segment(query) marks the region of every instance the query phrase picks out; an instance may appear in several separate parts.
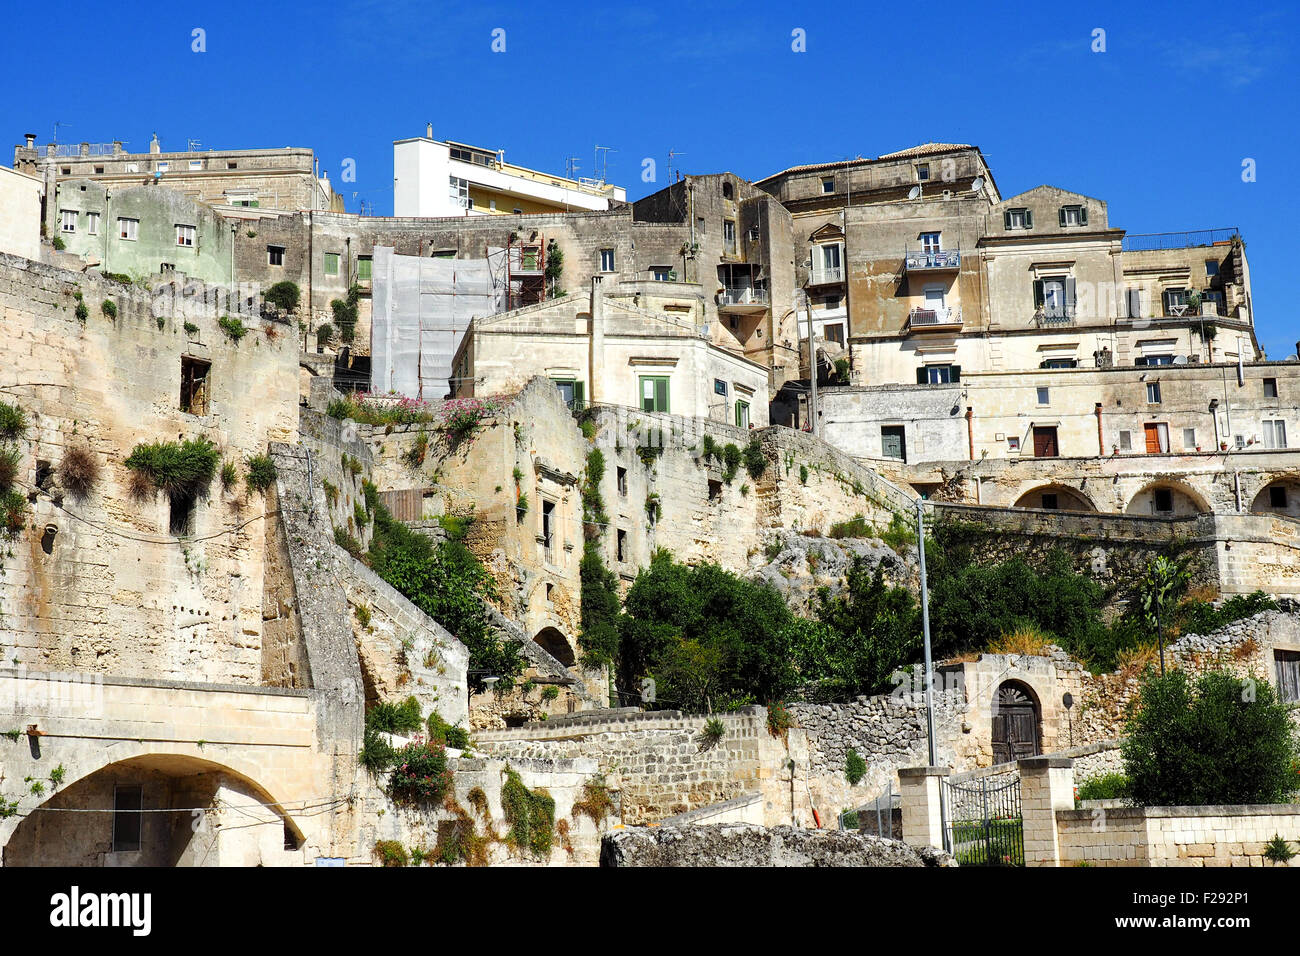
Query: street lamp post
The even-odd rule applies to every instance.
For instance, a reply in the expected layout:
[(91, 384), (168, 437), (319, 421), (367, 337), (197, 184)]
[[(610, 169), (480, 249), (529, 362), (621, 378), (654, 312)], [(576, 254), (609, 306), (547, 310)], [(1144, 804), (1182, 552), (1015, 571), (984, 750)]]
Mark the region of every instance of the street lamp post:
[(917, 529), (920, 581), (920, 592), (923, 628), (925, 676), (925, 694), (929, 766), (936, 766), (936, 753), (934, 728), (933, 685), (927, 575), (925, 551), (925, 536), (923, 506), (925, 501), (918, 498), (916, 506)]

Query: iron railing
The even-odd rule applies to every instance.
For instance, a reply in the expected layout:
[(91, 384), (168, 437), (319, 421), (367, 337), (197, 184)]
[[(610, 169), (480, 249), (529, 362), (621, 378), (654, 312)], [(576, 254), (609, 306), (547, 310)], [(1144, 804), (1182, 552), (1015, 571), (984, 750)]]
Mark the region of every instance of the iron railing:
[(810, 278), (809, 283), (813, 285), (830, 284), (842, 282), (844, 278), (844, 272), (843, 267), (822, 267), (824, 268), (813, 269)]
[(960, 262), (960, 252), (955, 250), (943, 251), (933, 250), (917, 252), (905, 252), (904, 263), (905, 269), (909, 271), (950, 270), (959, 268)]
[(908, 322), (910, 327), (962, 326), (962, 312), (960, 308), (946, 308), (926, 309), (915, 308), (909, 314)]
[(1035, 323), (1039, 328), (1050, 327), (1071, 326), (1075, 324), (1076, 307), (1070, 306), (1039, 309), (1034, 316)]
[(717, 296), (719, 306), (740, 305), (767, 305), (769, 301), (768, 291), (764, 289), (746, 288), (734, 288), (725, 290)]
[(1208, 246), (1221, 242), (1228, 242), (1240, 235), (1238, 227), (1225, 227), (1194, 231), (1130, 235), (1123, 237), (1122, 244), (1122, 251), (1148, 251)]

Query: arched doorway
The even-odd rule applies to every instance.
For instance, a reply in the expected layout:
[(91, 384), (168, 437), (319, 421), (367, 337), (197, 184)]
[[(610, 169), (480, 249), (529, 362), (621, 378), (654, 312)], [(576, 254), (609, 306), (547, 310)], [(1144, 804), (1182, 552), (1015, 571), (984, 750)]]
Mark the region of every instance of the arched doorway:
[(573, 666), (576, 660), (574, 652), (567, 638), (556, 627), (549, 626), (544, 628), (534, 637), (534, 641), (566, 667)]
[(1211, 513), (1213, 509), (1201, 494), (1185, 483), (1165, 480), (1148, 484), (1131, 499), (1126, 509), (1126, 514), (1169, 518)]
[(1033, 488), (1021, 495), (1015, 503), (1014, 507), (1077, 512), (1093, 512), (1097, 510), (1089, 499), (1079, 491), (1060, 485), (1044, 485)]
[(1300, 518), (1300, 478), (1292, 477), (1284, 477), (1273, 480), (1260, 491), (1252, 503), (1250, 511), (1257, 514), (1281, 514)]
[(1041, 715), (1037, 701), (1032, 692), (1024, 685), (1015, 681), (1006, 681), (997, 688), (993, 703), (992, 735), (993, 762), (997, 765), (1037, 755), (1041, 750)]

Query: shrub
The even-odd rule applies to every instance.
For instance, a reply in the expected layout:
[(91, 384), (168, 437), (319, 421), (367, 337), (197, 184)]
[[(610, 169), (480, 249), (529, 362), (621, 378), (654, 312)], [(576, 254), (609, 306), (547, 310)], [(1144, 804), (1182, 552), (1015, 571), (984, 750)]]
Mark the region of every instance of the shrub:
[(330, 304), (334, 319), (333, 325), (338, 330), (341, 341), (345, 343), (353, 342), (358, 314), (358, 307), (361, 291), (359, 285), (353, 284), (349, 289), (345, 300), (332, 300)]
[(783, 737), (794, 725), (793, 717), (783, 702), (769, 702), (767, 709), (767, 723), (769, 734), (775, 737)]
[(400, 841), (390, 840), (382, 840), (375, 844), (374, 852), (376, 857), (384, 867), (406, 867), (410, 863), (406, 848)]
[(335, 543), (346, 551), (355, 558), (361, 558), (363, 553), (363, 549), (359, 540), (344, 528), (334, 528), (334, 535)]
[(204, 436), (181, 443), (170, 441), (136, 445), (131, 454), (124, 463), (127, 468), (147, 478), (154, 489), (163, 491), (174, 497), (195, 497), (205, 492), (216, 471), (221, 456), (215, 445)]
[(652, 524), (656, 523), (662, 515), (662, 508), (660, 496), (656, 493), (649, 493), (646, 498), (645, 507), (648, 521)]
[(217, 321), (219, 326), (231, 340), (237, 344), (248, 333), (248, 328), (243, 324), (241, 319), (228, 316), (224, 316)]
[(760, 440), (756, 436), (751, 438), (743, 451), (743, 461), (747, 471), (753, 480), (758, 480), (765, 472), (767, 465), (767, 460), (763, 453)]
[(362, 628), (368, 628), (372, 619), (371, 612), (367, 604), (359, 604), (353, 609), (358, 622)]
[(248, 488), (253, 491), (265, 492), (276, 479), (276, 467), (269, 455), (261, 454), (250, 457), (247, 461), (247, 472), (245, 480)]
[(228, 491), (238, 483), (238, 468), (233, 462), (227, 461), (222, 464), (220, 475), (220, 479), (224, 490)]
[(1050, 640), (1035, 624), (1025, 622), (1018, 625), (1012, 630), (1004, 633), (997, 639), (989, 644), (988, 649), (990, 653), (1024, 656), (1041, 656), (1045, 653)]
[(328, 323), (322, 323), (316, 330), (316, 334), (317, 342), (324, 347), (329, 345), (334, 335), (334, 329), (332, 325)]
[(799, 470), (799, 479), (801, 484), (806, 485), (809, 474), (806, 465), (801, 464)]
[(0, 448), (0, 492), (9, 491), (18, 475), (21, 458), (20, 452), (15, 448)]
[(1078, 786), (1077, 796), (1079, 800), (1107, 800), (1128, 798), (1130, 783), (1126, 774), (1115, 772), (1084, 779)]
[(60, 465), (60, 483), (73, 499), (82, 500), (88, 497), (98, 480), (100, 472), (99, 458), (85, 446), (74, 446), (67, 449)]
[(366, 714), (366, 726), (375, 730), (406, 735), (423, 727), (418, 700), (412, 696), (398, 704), (383, 702), (376, 703)]
[(465, 750), (469, 748), (470, 742), (468, 730), (457, 725), (449, 725), (436, 711), (430, 713), (427, 723), (427, 728), (430, 740), (458, 750)]
[(873, 537), (874, 531), (862, 514), (856, 514), (852, 519), (832, 524), (828, 532), (828, 537), (835, 539)]
[(891, 517), (890, 525), (887, 530), (880, 535), (881, 540), (896, 553), (900, 553), (906, 548), (915, 546), (917, 542), (915, 528), (898, 513), (894, 513)]
[(84, 301), (78, 301), (75, 307), (74, 312), (76, 318), (83, 323), (88, 320), (89, 310)]
[(389, 778), (389, 792), (395, 801), (427, 804), (440, 802), (451, 789), (452, 781), (444, 746), (417, 740), (396, 751), (393, 760), (393, 769)]
[(506, 772), (506, 783), (502, 786), (501, 797), (504, 814), (509, 828), (506, 838), (507, 844), (520, 851), (529, 851), (538, 858), (550, 853), (553, 839), (554, 821), (554, 800), (542, 789), (531, 791), (523, 785), (518, 773), (508, 766)]
[(101, 304), (101, 312), (111, 319), (115, 319), (118, 315), (118, 309), (116, 304), (113, 300), (105, 299)]
[(1274, 837), (1266, 844), (1263, 853), (1265, 859), (1277, 865), (1285, 865), (1297, 855), (1290, 847), (1288, 842), (1275, 833)]
[(0, 522), (6, 535), (11, 537), (17, 535), (23, 528), (25, 521), (27, 502), (25, 497), (17, 490), (11, 489), (0, 495)]
[(594, 542), (586, 542), (580, 564), (580, 625), (578, 642), (583, 654), (583, 664), (591, 668), (612, 664), (618, 656), (620, 604), (616, 577), (604, 564), (598, 545)]
[(552, 684), (543, 688), (541, 695), (541, 700), (549, 702), (558, 699), (560, 691), (558, 686)]
[(724, 467), (722, 475), (723, 481), (728, 484), (734, 479), (742, 461), (742, 453), (737, 445), (729, 443), (723, 448), (722, 457)]
[(341, 421), (350, 418), (359, 423), (375, 425), (391, 425), (424, 423), (434, 421), (435, 415), (430, 404), (414, 398), (381, 396), (368, 393), (357, 393), (332, 399), (327, 407), (327, 415)]
[(1206, 671), (1194, 681), (1180, 669), (1161, 675), (1149, 670), (1141, 688), (1138, 708), (1127, 726), (1128, 738), (1122, 746), (1124, 766), (1131, 783), (1131, 797), (1138, 805), (1153, 806), (1283, 803), (1296, 788), (1294, 764), (1300, 754), (1287, 707), (1279, 702), (1272, 685), (1219, 670)]
[(520, 492), (517, 497), (516, 502), (516, 511), (517, 519), (522, 521), (529, 509), (528, 495), (524, 492)]
[(124, 273), (102, 272), (101, 277), (128, 286), (132, 284), (132, 277)]
[(711, 747), (716, 745), (725, 735), (725, 726), (719, 718), (711, 717), (706, 721), (705, 725), (700, 734), (702, 746)]
[(576, 820), (579, 815), (586, 815), (598, 828), (608, 818), (614, 807), (614, 803), (603, 777), (598, 777), (583, 784), (583, 797), (573, 803), (571, 817)]
[(411, 447), (404, 453), (403, 458), (406, 464), (413, 469), (418, 469), (426, 459), (430, 442), (427, 432), (420, 431)]
[(864, 759), (853, 748), (849, 748), (846, 755), (845, 774), (846, 778), (851, 785), (857, 785), (865, 775), (867, 770), (867, 765)]
[(0, 440), (7, 441), (12, 441), (22, 437), (25, 432), (27, 424), (27, 417), (25, 411), (19, 406), (0, 402)]
[(66, 244), (61, 236), (55, 236), (51, 241), (54, 249), (58, 251), (62, 251), (66, 248)]
[(285, 280), (274, 284), (264, 292), (264, 300), (283, 312), (291, 312), (297, 308), (300, 298), (300, 290), (297, 284), (291, 281)]
[(194, 323), (187, 321), (183, 325), (183, 329), (187, 335), (193, 335), (199, 332), (199, 327)]

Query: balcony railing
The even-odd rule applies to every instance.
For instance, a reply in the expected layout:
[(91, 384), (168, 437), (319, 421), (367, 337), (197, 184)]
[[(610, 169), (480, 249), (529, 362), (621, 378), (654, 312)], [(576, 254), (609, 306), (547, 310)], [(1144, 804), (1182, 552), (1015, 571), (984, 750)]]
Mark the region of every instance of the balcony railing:
[(809, 285), (819, 285), (840, 283), (844, 281), (844, 274), (843, 267), (824, 267), (813, 269), (809, 281)]
[(1229, 227), (1183, 232), (1127, 235), (1122, 240), (1122, 251), (1147, 251), (1186, 248), (1205, 246), (1228, 242), (1239, 235), (1239, 229), (1235, 227)]
[(955, 250), (942, 251), (934, 250), (928, 250), (917, 252), (905, 252), (904, 266), (906, 271), (932, 271), (955, 270), (960, 267), (960, 252)]
[(769, 300), (767, 289), (743, 288), (725, 289), (718, 297), (718, 303), (720, 307), (733, 306), (756, 306), (767, 307)]
[(1075, 309), (1072, 305), (1065, 307), (1041, 308), (1034, 315), (1035, 324), (1041, 328), (1071, 326), (1075, 325)]
[(909, 313), (908, 324), (910, 328), (928, 328), (961, 327), (962, 323), (962, 313), (960, 308), (946, 308), (927, 309), (915, 308)]

